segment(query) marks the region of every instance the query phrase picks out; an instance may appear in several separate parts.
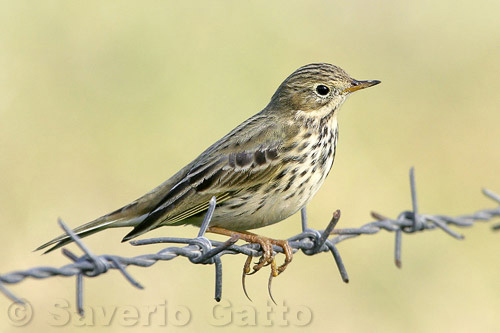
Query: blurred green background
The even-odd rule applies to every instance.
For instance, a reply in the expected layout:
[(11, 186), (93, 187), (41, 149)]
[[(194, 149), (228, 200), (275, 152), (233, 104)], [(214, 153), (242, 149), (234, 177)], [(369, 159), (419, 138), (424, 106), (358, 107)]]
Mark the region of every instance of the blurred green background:
[[(339, 148), (332, 173), (308, 208), (311, 227), (324, 228), (336, 208), (343, 210), (339, 227), (357, 227), (369, 221), (371, 209), (392, 217), (410, 207), (408, 168), (415, 165), (421, 212), (459, 215), (495, 205), (479, 193), (484, 186), (500, 193), (500, 132), (500, 37), (499, 2), (407, 1), (286, 1), (239, 2), (219, 1), (0, 1), (0, 240), (2, 255), (0, 273), (42, 265), (63, 265), (69, 261), (56, 252), (44, 257), (30, 251), (61, 232), (55, 221), (60, 216), (73, 227), (115, 209), (156, 186), (245, 119), (262, 109), (282, 80), (299, 66), (313, 62), (329, 62), (340, 66), (357, 79), (381, 79), (382, 85), (352, 95), (341, 110)], [(311, 323), (304, 328), (274, 319), (274, 325), (265, 328), (262, 316), (255, 319), (259, 328), (271, 330), (365, 332), (494, 331), (499, 328), (500, 290), (500, 235), (490, 231), (489, 225), (481, 224), (463, 231), (466, 240), (458, 241), (439, 231), (403, 237), (403, 270), (393, 265), (393, 234), (386, 233), (358, 238), (338, 245), (352, 282), (343, 284), (330, 254), (307, 257), (299, 252), (285, 273), (274, 281), (273, 292), (279, 304), (284, 300), (292, 312), (307, 306), (313, 315)], [(171, 313), (181, 306), (189, 308), (191, 320), (186, 326), (177, 328), (175, 318), (167, 317), (167, 329), (174, 331), (235, 331), (241, 328), (237, 322), (219, 328), (212, 325), (214, 269), (179, 259), (146, 269), (130, 268), (130, 272), (147, 288), (142, 291), (132, 288), (116, 271), (85, 282), (85, 305), (108, 310), (128, 305), (140, 308), (166, 303)], [(55, 278), (42, 281), (28, 280), (10, 289), (31, 302), (35, 316), (24, 330), (58, 331), (50, 324), (51, 312), (60, 298), (68, 301), (74, 311), (74, 278)], [(223, 298), (235, 315), (247, 311), (267, 311), (267, 270), (246, 279), (253, 304), (244, 297), (240, 284), (243, 256), (224, 256)], [(127, 230), (118, 229), (88, 237), (85, 242), (96, 252), (129, 256), (155, 251), (162, 247), (135, 248), (119, 242)], [(257, 232), (283, 239), (301, 231), (298, 215)], [(198, 231), (193, 227), (156, 229), (150, 236), (164, 235), (194, 237)], [(18, 330), (6, 319), (10, 300), (0, 296), (0, 331)], [(118, 322), (109, 326), (95, 320), (91, 331), (126, 329)], [(150, 330), (166, 330), (153, 319)], [(141, 331), (147, 329), (139, 323), (126, 331)], [(73, 330), (78, 322), (65, 327)]]

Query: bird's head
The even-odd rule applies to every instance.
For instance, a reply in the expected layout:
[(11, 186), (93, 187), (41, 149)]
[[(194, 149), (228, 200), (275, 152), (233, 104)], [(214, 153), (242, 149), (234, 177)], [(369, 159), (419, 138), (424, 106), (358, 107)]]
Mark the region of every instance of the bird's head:
[(268, 109), (281, 112), (297, 112), (308, 113), (312, 116), (315, 114), (321, 115), (335, 110), (343, 103), (348, 95), (355, 91), (376, 85), (381, 82), (376, 80), (364, 81), (360, 81), (352, 78), (341, 68), (330, 64), (322, 63), (317, 63), (304, 66), (298, 69), (289, 76), (279, 87), (273, 96), (268, 106)]

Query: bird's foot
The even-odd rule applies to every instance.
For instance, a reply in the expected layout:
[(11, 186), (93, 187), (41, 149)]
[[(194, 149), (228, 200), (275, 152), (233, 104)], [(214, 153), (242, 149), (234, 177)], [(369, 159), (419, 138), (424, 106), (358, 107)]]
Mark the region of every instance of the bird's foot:
[[(293, 256), (293, 251), (287, 240), (277, 240), (258, 235), (248, 232), (237, 232), (217, 227), (209, 227), (206, 231), (229, 236), (238, 235), (240, 239), (253, 244), (260, 244), (262, 255), (257, 263), (252, 268), (251, 265), (253, 256), (249, 255), (243, 267), (242, 282), (244, 293), (250, 299), (247, 293), (245, 285), (245, 279), (246, 275), (252, 275), (259, 271), (262, 267), (270, 265), (271, 269), (268, 286), (270, 296), (274, 303), (274, 300), (271, 293), (271, 283), (272, 279), (282, 273), (287, 267), (292, 260)], [(278, 267), (275, 260), (275, 254), (273, 250), (273, 245), (281, 247), (285, 256), (283, 264)]]

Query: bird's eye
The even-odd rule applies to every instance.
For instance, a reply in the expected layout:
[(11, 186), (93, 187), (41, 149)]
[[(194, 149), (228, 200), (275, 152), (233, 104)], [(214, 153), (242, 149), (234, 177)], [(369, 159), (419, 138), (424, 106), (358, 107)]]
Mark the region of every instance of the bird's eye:
[(318, 85), (316, 88), (316, 92), (321, 96), (327, 96), (330, 91), (330, 90), (327, 86), (323, 85)]

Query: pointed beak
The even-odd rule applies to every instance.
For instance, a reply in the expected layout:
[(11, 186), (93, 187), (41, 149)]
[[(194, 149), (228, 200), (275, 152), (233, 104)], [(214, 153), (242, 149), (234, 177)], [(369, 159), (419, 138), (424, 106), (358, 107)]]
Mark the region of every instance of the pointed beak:
[(347, 88), (342, 91), (342, 93), (350, 93), (379, 84), (382, 81), (376, 80), (371, 80), (363, 81), (353, 80), (351, 84), (352, 84), (351, 87)]

